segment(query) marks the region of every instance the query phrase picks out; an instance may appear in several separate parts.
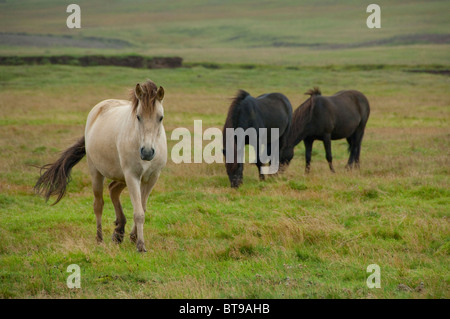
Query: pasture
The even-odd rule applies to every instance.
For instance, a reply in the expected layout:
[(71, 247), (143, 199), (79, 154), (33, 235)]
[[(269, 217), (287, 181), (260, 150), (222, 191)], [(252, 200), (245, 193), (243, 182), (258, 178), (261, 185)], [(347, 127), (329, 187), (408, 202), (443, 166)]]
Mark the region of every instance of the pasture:
[[(209, 6), (203, 11), (173, 5), (168, 7), (161, 0), (148, 15), (139, 16), (149, 24), (126, 26), (135, 16), (118, 2), (102, 11), (94, 5), (87, 7), (98, 16), (85, 18), (88, 28), (78, 31), (77, 37), (114, 37), (131, 42), (131, 47), (107, 49), (33, 46), (25, 51), (29, 54), (99, 53), (120, 54), (131, 52), (149, 55), (177, 55), (185, 58), (185, 68), (152, 70), (99, 66), (88, 67), (53, 65), (0, 66), (0, 298), (449, 298), (449, 266), (450, 242), (449, 222), (450, 78), (438, 72), (448, 69), (449, 45), (430, 42), (429, 38), (414, 44), (400, 42), (408, 33), (445, 34), (448, 23), (445, 1), (417, 3), (412, 1), (405, 7), (395, 5), (386, 17), (406, 12), (402, 19), (387, 19), (382, 31), (368, 39), (351, 28), (349, 17), (360, 17), (363, 25), (366, 15), (364, 10), (347, 11), (341, 4), (327, 11), (319, 24), (315, 6), (299, 4), (301, 14), (313, 20), (298, 20), (296, 26), (306, 33), (299, 43), (275, 45), (262, 36), (270, 29), (272, 40), (289, 19), (294, 20), (295, 2), (276, 10), (269, 4), (264, 4), (250, 16), (243, 13), (236, 25), (229, 23), (236, 12), (230, 5)], [(349, 88), (363, 92), (370, 101), (371, 113), (362, 144), (360, 171), (347, 172), (344, 168), (348, 158), (346, 140), (332, 142), (334, 174), (330, 173), (322, 143), (315, 141), (309, 176), (304, 174), (304, 143), (296, 146), (294, 159), (285, 173), (259, 182), (255, 166), (244, 165), (244, 184), (238, 190), (230, 188), (223, 164), (174, 164), (169, 157), (174, 143), (169, 136), (176, 127), (187, 127), (192, 133), (194, 120), (203, 120), (203, 130), (209, 127), (222, 128), (231, 99), (240, 87), (255, 96), (266, 92), (281, 92), (289, 98), (294, 109), (308, 97), (302, 94), (314, 86), (319, 86), (324, 96)], [(147, 253), (138, 253), (128, 237), (132, 226), (132, 206), (126, 188), (120, 198), (128, 221), (124, 241), (120, 246), (110, 241), (116, 216), (106, 188), (103, 218), (104, 244), (97, 245), (91, 183), (85, 158), (75, 166), (66, 196), (54, 207), (35, 195), (32, 188), (39, 175), (37, 167), (55, 160), (59, 153), (83, 135), (86, 116), (95, 103), (108, 98), (125, 99), (135, 84), (149, 78), (165, 88), (164, 123), (168, 140), (169, 160), (150, 198), (143, 228)], [(58, 26), (55, 1), (45, 1), (45, 5), (36, 9), (37, 3), (31, 2), (29, 7), (8, 3), (0, 5), (11, 12), (27, 12), (22, 15), (3, 15), (0, 24), (2, 32), (30, 32), (66, 35), (69, 30)], [(377, 263), (381, 269), (381, 288), (368, 289), (366, 267)], [(66, 284), (70, 264), (78, 264), (81, 269), (81, 289), (69, 289)], [(157, 33), (155, 46), (142, 42), (150, 24)], [(0, 54), (19, 54), (24, 47), (1, 45)], [(318, 46), (346, 44), (350, 38), (363, 46), (327, 49)], [(274, 11), (273, 30), (262, 24)], [(43, 26), (30, 12), (48, 15)], [(297, 33), (290, 31), (282, 36), (284, 42), (294, 39)], [(109, 25), (108, 15), (117, 15), (117, 26)], [(253, 30), (248, 39), (232, 37)], [(390, 38), (393, 43), (381, 45), (375, 41)], [(334, 26), (340, 26), (327, 37), (323, 33)], [(411, 33), (400, 26), (411, 21)], [(304, 47), (304, 43), (318, 43), (316, 47)], [(427, 20), (430, 15), (435, 17), (434, 24)], [(181, 21), (168, 28), (173, 20)]]
[[(291, 70), (285, 68), (225, 69), (212, 70), (201, 67), (151, 71), (112, 67), (25, 66), (21, 67), (2, 67), (1, 142), (1, 290), (2, 297), (202, 297), (267, 298), (330, 297), (448, 297), (448, 197), (448, 151), (449, 147), (447, 78), (440, 75), (405, 72), (401, 69), (360, 71), (331, 71), (318, 68)], [(91, 184), (85, 160), (75, 167), (67, 196), (57, 206), (50, 206), (33, 194), (32, 188), (39, 170), (31, 166), (49, 162), (83, 133), (85, 118), (91, 107), (99, 100), (110, 97), (125, 98), (130, 81), (147, 77), (166, 87), (165, 122), (170, 151), (175, 142), (170, 140), (170, 132), (177, 127), (192, 128), (194, 119), (203, 119), (203, 127), (221, 127), (235, 87), (245, 87), (256, 94), (282, 89), (296, 106), (307, 97), (300, 94), (312, 83), (334, 83), (323, 87), (324, 94), (358, 82), (358, 89), (366, 93), (373, 107), (362, 149), (360, 172), (347, 173), (344, 169), (347, 158), (346, 142), (340, 141), (332, 143), (336, 174), (330, 174), (320, 142), (314, 146), (311, 174), (304, 176), (304, 147), (300, 145), (296, 148), (294, 160), (284, 175), (259, 182), (256, 169), (247, 165), (244, 169), (244, 185), (237, 190), (231, 189), (222, 164), (174, 164), (170, 160), (151, 197), (144, 229), (148, 253), (138, 254), (128, 238), (119, 246), (108, 240), (114, 226), (115, 215), (105, 190), (104, 245), (95, 243), (95, 217), (92, 210)], [(382, 289), (368, 289), (365, 283), (367, 266), (373, 263), (380, 265), (382, 272)], [(70, 290), (66, 287), (67, 266), (74, 263), (82, 268), (82, 289)], [(131, 221), (131, 204), (126, 190), (122, 196), (125, 214)], [(414, 289), (423, 281), (426, 287), (420, 291), (398, 291), (398, 284), (404, 284)], [(125, 231), (130, 232), (130, 222)]]

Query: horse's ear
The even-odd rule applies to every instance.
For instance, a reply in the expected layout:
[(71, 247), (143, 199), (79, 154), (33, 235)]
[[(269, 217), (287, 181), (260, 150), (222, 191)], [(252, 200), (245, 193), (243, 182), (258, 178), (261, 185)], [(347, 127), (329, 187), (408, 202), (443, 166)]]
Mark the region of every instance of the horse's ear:
[(162, 101), (164, 97), (164, 88), (161, 86), (160, 86), (157, 91), (156, 96), (159, 101)]
[(137, 82), (135, 89), (135, 95), (138, 100), (141, 100), (143, 96), (143, 90), (140, 84), (138, 83)]

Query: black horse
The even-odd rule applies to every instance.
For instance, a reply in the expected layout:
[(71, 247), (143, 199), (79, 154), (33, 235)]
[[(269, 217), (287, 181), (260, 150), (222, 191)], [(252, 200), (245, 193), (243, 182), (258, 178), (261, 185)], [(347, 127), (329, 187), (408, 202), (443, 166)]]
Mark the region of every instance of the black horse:
[[(263, 163), (261, 159), (262, 146), (264, 145), (266, 156), (272, 156), (272, 142), (278, 141), (279, 154), (282, 154), (287, 141), (287, 134), (290, 130), (292, 119), (292, 107), (287, 97), (279, 93), (271, 93), (262, 95), (255, 98), (251, 96), (247, 91), (240, 90), (232, 102), (229, 108), (225, 124), (223, 130), (223, 151), (226, 158), (225, 164), (227, 173), (232, 187), (239, 187), (243, 179), (243, 161), (238, 159), (239, 154), (238, 150), (242, 150), (246, 145), (251, 144), (254, 146), (256, 155), (256, 165), (258, 168), (260, 180), (264, 180), (264, 175), (261, 170)], [(227, 146), (227, 128), (235, 130), (239, 128), (246, 132), (250, 128), (254, 128), (257, 135), (256, 145), (246, 136), (240, 140), (235, 134)], [(278, 128), (278, 139), (271, 135), (271, 129)], [(230, 157), (227, 159), (227, 150), (232, 152)], [(264, 132), (265, 127), (267, 134), (263, 137), (260, 132)], [(279, 159), (271, 157), (271, 161), (274, 160), (279, 163)]]
[(296, 109), (293, 115), (293, 123), (287, 139), (287, 144), (281, 156), (281, 164), (288, 165), (294, 154), (293, 148), (303, 140), (305, 145), (306, 173), (310, 171), (311, 153), (314, 140), (322, 140), (326, 151), (326, 158), (329, 164), (330, 170), (335, 172), (332, 164), (331, 141), (346, 138), (349, 145), (348, 149), (350, 154), (346, 168), (351, 169), (354, 164), (359, 169), (359, 163), (361, 144), (363, 138), (365, 127), (369, 117), (370, 111), (369, 103), (367, 99), (362, 93), (355, 90), (349, 90), (341, 91), (332, 96), (327, 97), (321, 95), (319, 88), (314, 88), (305, 93), (311, 96)]

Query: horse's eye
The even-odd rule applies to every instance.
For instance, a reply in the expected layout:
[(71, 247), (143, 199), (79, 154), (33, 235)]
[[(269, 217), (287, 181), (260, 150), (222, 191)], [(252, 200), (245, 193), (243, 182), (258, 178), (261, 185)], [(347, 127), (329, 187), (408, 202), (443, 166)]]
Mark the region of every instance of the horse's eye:
[(140, 115), (137, 115), (137, 119), (140, 123), (141, 119)]
[(162, 121), (164, 117), (165, 116), (161, 116), (159, 120), (159, 122), (163, 122)]

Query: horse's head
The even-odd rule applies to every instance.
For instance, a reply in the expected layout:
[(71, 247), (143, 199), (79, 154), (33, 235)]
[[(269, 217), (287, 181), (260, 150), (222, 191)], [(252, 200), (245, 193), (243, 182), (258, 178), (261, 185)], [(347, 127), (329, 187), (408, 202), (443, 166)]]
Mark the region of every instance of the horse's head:
[[(237, 159), (237, 155), (236, 144), (232, 147), (233, 155), (233, 160), (229, 162), (228, 163), (225, 159), (225, 165), (228, 177), (232, 188), (237, 188), (242, 184), (243, 180), (243, 163), (238, 163)], [(226, 160), (226, 149), (224, 147), (223, 151)]]
[(280, 159), (280, 171), (283, 172), (289, 165), (294, 155), (294, 147), (290, 146), (286, 146), (281, 150)]
[(232, 188), (237, 188), (242, 184), (243, 180), (243, 164), (241, 163), (226, 163), (226, 169), (229, 179)]
[(137, 84), (132, 97), (134, 114), (137, 128), (139, 133), (139, 152), (141, 160), (150, 161), (156, 156), (156, 144), (163, 128), (162, 122), (164, 115), (164, 110), (162, 104), (164, 96), (164, 90), (161, 86), (157, 89), (156, 85), (151, 81), (149, 80), (143, 84)]

